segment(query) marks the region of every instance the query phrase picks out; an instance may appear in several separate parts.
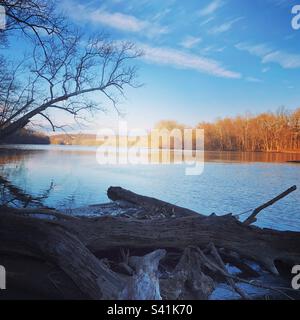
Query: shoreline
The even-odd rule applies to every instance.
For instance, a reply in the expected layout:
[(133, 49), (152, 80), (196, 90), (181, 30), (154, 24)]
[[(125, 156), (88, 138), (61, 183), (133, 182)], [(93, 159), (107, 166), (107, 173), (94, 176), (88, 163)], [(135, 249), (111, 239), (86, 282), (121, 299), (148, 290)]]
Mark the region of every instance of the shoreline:
[[(51, 209), (14, 209), (2, 208), (1, 222), (5, 226), (5, 232), (1, 236), (9, 249), (4, 260), (14, 275), (23, 266), (28, 271), (16, 282), (9, 278), (13, 288), (7, 295), (8, 300), (23, 296), (24, 290), (31, 299), (101, 299), (157, 300), (192, 299), (201, 300), (278, 299), (299, 298), (296, 292), (289, 292), (289, 284), (284, 265), (265, 263), (265, 257), (280, 254), (288, 259), (299, 255), (299, 251), (290, 252), (281, 249), (291, 241), (300, 241), (300, 232), (283, 232), (247, 226), (230, 215), (205, 217), (196, 212), (153, 198), (140, 195), (119, 187), (110, 187), (107, 193), (112, 202), (86, 207), (87, 212), (91, 209), (98, 210), (97, 216), (78, 215), (74, 216)], [(14, 246), (29, 246), (34, 248), (35, 256), (15, 256)], [(105, 289), (94, 278), (85, 278), (92, 270), (92, 277), (104, 277), (107, 282)], [(50, 271), (61, 281), (56, 289), (52, 286), (54, 279), (45, 277)], [(131, 292), (133, 283), (145, 286), (141, 297), (139, 292)], [(140, 263), (147, 277), (140, 277), (138, 272)], [(263, 254), (258, 250), (259, 244), (266, 246)], [(157, 258), (156, 272), (150, 271)], [(150, 289), (154, 287), (158, 290), (153, 297)], [(195, 286), (185, 286), (185, 281), (191, 281)], [(209, 247), (212, 237), (217, 246)], [(48, 262), (47, 266), (40, 261), (40, 256)], [(31, 234), (35, 230), (39, 231), (33, 239)], [(81, 269), (83, 262), (89, 270)], [(78, 213), (84, 213), (82, 208), (77, 208)], [(16, 227), (20, 232), (10, 233)], [(215, 235), (206, 239), (206, 235), (211, 233)], [(231, 255), (236, 249), (239, 255)], [(160, 237), (155, 236), (155, 232), (160, 232)], [(75, 281), (76, 289), (72, 283), (71, 278)], [(46, 235), (47, 246), (43, 240)], [(250, 236), (252, 240), (243, 239)], [(164, 232), (156, 231), (161, 228)], [(43, 287), (38, 286), (42, 281)], [(100, 217), (99, 210), (103, 213)], [(233, 233), (231, 228), (236, 229)]]
[[(72, 148), (98, 148), (102, 145), (90, 144), (54, 144), (56, 143), (50, 144), (40, 144), (24, 143), (20, 144), (16, 143), (10, 144), (4, 143), (0, 143), (0, 148), (8, 148), (12, 147), (11, 149), (21, 149), (13, 147), (20, 147), (32, 146), (44, 148), (47, 147), (51, 147)], [(208, 149), (203, 152), (208, 152), (213, 153), (211, 152), (222, 153), (238, 153), (261, 154), (300, 154), (300, 150), (288, 150), (278, 151), (274, 150), (268, 151), (251, 151), (229, 150), (218, 150)], [(144, 150), (163, 151), (186, 151), (188, 152), (193, 151), (197, 151), (197, 149), (177, 149), (167, 148), (153, 149), (145, 147), (136, 147)], [(114, 148), (114, 146), (106, 146), (104, 147)], [(120, 147), (121, 150), (124, 147)], [(130, 147), (133, 148), (135, 147)]]

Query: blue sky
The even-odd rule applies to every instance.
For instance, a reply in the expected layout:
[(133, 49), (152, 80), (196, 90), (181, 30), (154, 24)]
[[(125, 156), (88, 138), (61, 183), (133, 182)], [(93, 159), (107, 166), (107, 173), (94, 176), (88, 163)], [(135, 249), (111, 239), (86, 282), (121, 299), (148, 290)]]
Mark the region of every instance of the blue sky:
[[(140, 80), (145, 84), (142, 88), (126, 91), (127, 100), (121, 104), (121, 109), (126, 112), (126, 118), (131, 126), (148, 128), (161, 119), (174, 119), (187, 124), (193, 125), (201, 121), (211, 121), (219, 117), (231, 116), (248, 112), (257, 113), (276, 109), (282, 105), (292, 109), (300, 106), (300, 30), (296, 31), (291, 26), (292, 15), (291, 10), (300, 0), (164, 0), (117, 0), (101, 1), (63, 0), (60, 5), (68, 16), (83, 30), (93, 33), (104, 30), (114, 39), (135, 41), (144, 51), (144, 56), (138, 61)], [(98, 125), (117, 118), (113, 111), (107, 115), (99, 115)]]

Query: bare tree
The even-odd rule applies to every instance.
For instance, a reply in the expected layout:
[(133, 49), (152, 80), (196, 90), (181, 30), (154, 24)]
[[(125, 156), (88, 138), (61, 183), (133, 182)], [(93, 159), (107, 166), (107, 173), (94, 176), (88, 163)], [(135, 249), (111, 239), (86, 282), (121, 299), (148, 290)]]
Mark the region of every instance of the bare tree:
[[(125, 86), (136, 87), (136, 67), (130, 65), (129, 61), (138, 57), (140, 53), (132, 43), (124, 42), (123, 43), (110, 41), (104, 36), (87, 40), (75, 35), (61, 42), (49, 39), (46, 44), (48, 55), (41, 54), (41, 49), (37, 44), (34, 49), (30, 64), (26, 61), (18, 65), (13, 72), (7, 73), (6, 85), (1, 90), (0, 103), (2, 107), (0, 117), (0, 139), (2, 139), (27, 125), (32, 118), (39, 115), (46, 119), (54, 130), (58, 127), (47, 112), (51, 109), (62, 110), (72, 115), (76, 120), (85, 116), (87, 112), (92, 112), (103, 109), (95, 99), (99, 93), (116, 106), (118, 95), (123, 95)], [(21, 72), (26, 75), (26, 80), (22, 79), (16, 75)]]
[(133, 44), (128, 42), (113, 42), (103, 35), (98, 36), (87, 39), (68, 26), (62, 17), (56, 11), (52, 1), (48, 2), (38, 0), (26, 1), (0, 1), (5, 6), (8, 19), (7, 29), (4, 31), (4, 35), (11, 31), (20, 32), (29, 37), (32, 50), (21, 62), (12, 61), (12, 64), (0, 56), (0, 140), (14, 133), (27, 125), (37, 116), (42, 117), (49, 122), (53, 130), (63, 127), (56, 124), (51, 110), (60, 110), (72, 115), (76, 120), (85, 119), (86, 115), (103, 109), (96, 96), (100, 95), (116, 107), (118, 96), (123, 95), (125, 86), (136, 87), (136, 67), (131, 64), (132, 60), (140, 56), (141, 52), (137, 50)]

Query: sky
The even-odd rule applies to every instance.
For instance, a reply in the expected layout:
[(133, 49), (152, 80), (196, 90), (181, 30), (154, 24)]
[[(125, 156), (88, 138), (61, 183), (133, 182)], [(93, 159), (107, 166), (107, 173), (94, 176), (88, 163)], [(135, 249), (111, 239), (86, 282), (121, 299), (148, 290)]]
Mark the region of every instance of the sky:
[[(130, 126), (142, 128), (150, 128), (161, 119), (173, 119), (189, 125), (194, 125), (202, 121), (213, 121), (218, 118), (249, 113), (255, 114), (266, 111), (274, 111), (282, 106), (293, 110), (300, 106), (300, 31), (292, 28), (292, 7), (296, 4), (300, 4), (300, 0), (253, 0), (249, 1), (233, 0), (115, 0), (103, 1), (63, 0), (59, 4), (65, 13), (79, 28), (88, 33), (104, 31), (110, 35), (112, 39), (134, 41), (145, 53), (137, 62), (139, 69), (139, 81), (144, 84), (142, 88), (125, 90), (126, 98), (120, 106)], [(106, 124), (118, 118), (112, 109), (107, 115), (97, 115), (97, 125)]]

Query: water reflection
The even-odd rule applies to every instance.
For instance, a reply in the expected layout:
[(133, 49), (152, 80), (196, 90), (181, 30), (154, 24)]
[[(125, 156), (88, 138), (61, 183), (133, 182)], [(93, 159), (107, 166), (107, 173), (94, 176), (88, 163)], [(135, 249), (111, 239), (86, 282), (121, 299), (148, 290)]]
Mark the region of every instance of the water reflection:
[[(4, 147), (0, 148), (0, 173), (15, 185), (30, 194), (40, 196), (48, 187), (53, 180), (54, 188), (45, 203), (49, 207), (70, 208), (98, 203), (107, 202), (106, 189), (112, 185), (119, 185), (137, 192), (162, 199), (200, 212), (204, 214), (240, 213), (254, 208), (272, 198), (294, 184), (300, 186), (300, 169), (299, 164), (286, 163), (300, 159), (300, 154), (221, 152), (206, 152), (204, 173), (199, 176), (186, 176), (184, 165), (98, 165), (95, 155), (96, 147), (55, 146), (19, 146), (12, 150)], [(300, 201), (299, 190), (259, 214), (258, 225), (279, 229), (300, 230)]]
[[(204, 151), (204, 158), (205, 162), (215, 161), (226, 162), (277, 162), (281, 163), (288, 162), (295, 162), (300, 161), (300, 153), (287, 153), (265, 152), (248, 152)], [(49, 152), (66, 152), (70, 154), (94, 154), (97, 150), (97, 146), (73, 146), (51, 145), (0, 145), (0, 163), (7, 160), (7, 162), (21, 159), (36, 153)], [(132, 156), (137, 155), (137, 157), (147, 157), (148, 161), (152, 157), (159, 160), (160, 163), (165, 163), (164, 159), (170, 157), (171, 163), (174, 163), (176, 159), (181, 159), (180, 155), (182, 154), (182, 160), (190, 161), (196, 158), (196, 151), (188, 151), (184, 152), (180, 150), (152, 150), (151, 152), (146, 149), (142, 149), (136, 150), (132, 147), (131, 150)], [(120, 152), (124, 155), (131, 152), (120, 148)], [(202, 157), (198, 159), (202, 162)], [(113, 149), (109, 151), (112, 153)]]

